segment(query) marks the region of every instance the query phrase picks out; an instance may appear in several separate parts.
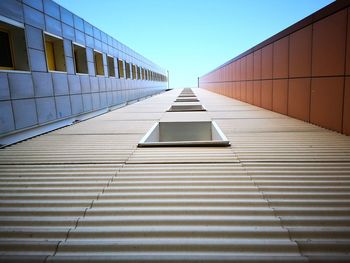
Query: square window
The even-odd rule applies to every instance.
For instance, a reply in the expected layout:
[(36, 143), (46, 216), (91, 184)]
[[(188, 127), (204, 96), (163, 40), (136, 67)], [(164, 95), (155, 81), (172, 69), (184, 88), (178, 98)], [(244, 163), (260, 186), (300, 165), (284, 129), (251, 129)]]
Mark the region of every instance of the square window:
[(86, 52), (86, 48), (82, 46), (75, 44), (73, 44), (73, 48), (75, 67), (76, 73), (79, 73), (88, 74), (87, 59)]
[(125, 76), (124, 65), (124, 61), (119, 59), (118, 60), (118, 64), (119, 78), (124, 78)]
[(137, 71), (136, 66), (137, 65), (132, 64), (132, 79), (136, 79), (137, 78), (136, 75), (137, 72), (135, 71)]
[(61, 38), (55, 37), (46, 33), (44, 34), (45, 44), (45, 48), (47, 64), (49, 71), (61, 71), (66, 72), (65, 56), (64, 51), (63, 41)]
[(28, 60), (26, 43), (24, 29), (4, 22), (0, 22), (0, 70), (18, 70), (29, 71), (29, 64)]
[(126, 70), (125, 69), (126, 73), (126, 79), (130, 79), (131, 75), (130, 67), (130, 63), (125, 62), (125, 66)]
[(109, 56), (107, 56), (108, 71), (108, 75), (111, 77), (115, 77), (114, 59), (113, 57)]
[(98, 52), (99, 51), (94, 51), (94, 57), (95, 69), (96, 75), (104, 76), (103, 57), (102, 53)]

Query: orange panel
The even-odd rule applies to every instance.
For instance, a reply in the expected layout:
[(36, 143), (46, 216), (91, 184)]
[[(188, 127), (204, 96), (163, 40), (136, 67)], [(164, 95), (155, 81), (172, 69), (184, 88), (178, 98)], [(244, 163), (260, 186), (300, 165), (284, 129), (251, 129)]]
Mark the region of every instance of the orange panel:
[(238, 61), (235, 61), (235, 72), (236, 80), (239, 81), (240, 79), (240, 60), (236, 60)]
[(240, 82), (240, 89), (241, 93), (240, 91), (241, 97), (240, 96), (241, 101), (247, 102), (246, 101), (246, 83), (247, 82), (244, 81)]
[(260, 80), (261, 78), (261, 49), (256, 51), (255, 51), (253, 55), (254, 64), (253, 71), (253, 76), (254, 80)]
[(236, 99), (240, 100), (241, 99), (241, 95), (240, 82), (236, 82)]
[(347, 77), (346, 80), (345, 87), (344, 100), (343, 119), (343, 133), (347, 135), (350, 135), (350, 77)]
[(240, 59), (241, 63), (240, 70), (241, 68), (240, 80), (246, 80), (246, 57), (244, 57)]
[(288, 115), (295, 118), (305, 121), (309, 122), (310, 106), (310, 94), (311, 78), (304, 78), (302, 79), (289, 79), (288, 96)]
[(246, 62), (247, 68), (247, 80), (253, 80), (253, 53), (250, 54), (246, 56), (247, 60)]
[(272, 110), (272, 80), (264, 80), (262, 81), (261, 82), (261, 107), (266, 108), (264, 109)]
[(232, 66), (233, 68), (233, 63), (230, 63), (228, 66), (229, 81), (232, 81), (233, 79), (233, 73)]
[(310, 122), (321, 126), (326, 128), (340, 132), (342, 131), (342, 121), (343, 99), (343, 93), (344, 77), (329, 77), (327, 78), (313, 78), (311, 82), (311, 101), (310, 118)]
[(261, 106), (261, 81), (254, 81), (253, 84), (253, 104), (259, 107)]
[(348, 13), (347, 30), (347, 47), (346, 64), (346, 74), (349, 75), (350, 75), (350, 8), (348, 8)]
[(315, 23), (313, 27), (313, 36), (312, 59), (312, 76), (326, 76), (343, 75), (344, 73), (345, 58), (346, 36), (347, 10), (343, 10), (332, 15)]
[(290, 41), (289, 43), (290, 47), (289, 66), (289, 77), (309, 77), (311, 74), (311, 63), (312, 29), (312, 25), (305, 28), (294, 33), (290, 35)]
[(288, 53), (289, 37), (287, 36), (273, 43), (273, 78), (288, 78)]
[(262, 79), (272, 79), (272, 60), (273, 48), (272, 50), (273, 45), (271, 44), (262, 49), (262, 66), (261, 70), (262, 74)]
[(273, 80), (273, 111), (283, 114), (287, 115), (287, 110), (288, 90), (288, 79), (281, 79), (277, 80)]
[(246, 84), (246, 88), (247, 92), (246, 93), (247, 95), (246, 100), (249, 104), (253, 104), (253, 99), (254, 101), (253, 94), (253, 82), (251, 81), (247, 81)]
[(233, 98), (234, 98), (234, 84), (232, 81), (230, 84), (230, 97)]

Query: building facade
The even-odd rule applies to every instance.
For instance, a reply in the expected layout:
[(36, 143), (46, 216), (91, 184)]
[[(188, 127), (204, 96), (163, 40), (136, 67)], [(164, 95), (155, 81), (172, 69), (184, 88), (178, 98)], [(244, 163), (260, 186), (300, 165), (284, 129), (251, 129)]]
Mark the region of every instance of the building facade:
[(336, 1), (266, 40), (203, 76), (199, 78), (199, 86), (206, 89), (270, 110), (327, 128), (350, 136), (350, 16), (349, 1), (341, 0)]
[(134, 51), (92, 25), (86, 21), (50, 0), (1, 0), (0, 5), (0, 112), (0, 139), (14, 137), (38, 130), (38, 133), (60, 127), (79, 120), (100, 114), (116, 106), (121, 105), (164, 91), (167, 87), (167, 71)]

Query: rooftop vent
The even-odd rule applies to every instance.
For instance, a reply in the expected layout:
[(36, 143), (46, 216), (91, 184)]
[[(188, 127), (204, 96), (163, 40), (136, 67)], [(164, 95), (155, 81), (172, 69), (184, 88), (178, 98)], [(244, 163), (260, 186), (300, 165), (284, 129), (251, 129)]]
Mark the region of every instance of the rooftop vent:
[(157, 122), (147, 133), (138, 144), (138, 147), (148, 147), (171, 146), (230, 146), (229, 142), (226, 137), (214, 121), (199, 121), (197, 122)]
[(180, 103), (178, 104), (173, 105), (169, 108), (168, 112), (176, 112), (193, 111), (206, 111), (206, 109), (200, 104), (181, 104)]
[(174, 101), (177, 102), (197, 102), (199, 101), (197, 97), (193, 96), (194, 97), (179, 97)]

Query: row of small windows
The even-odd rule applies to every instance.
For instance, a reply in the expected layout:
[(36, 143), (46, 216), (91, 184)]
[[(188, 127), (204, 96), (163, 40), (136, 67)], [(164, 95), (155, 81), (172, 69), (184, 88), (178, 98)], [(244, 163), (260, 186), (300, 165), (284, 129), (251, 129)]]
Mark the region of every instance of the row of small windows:
[[(29, 65), (26, 51), (24, 31), (23, 29), (0, 21), (0, 70), (29, 70)], [(49, 71), (57, 71), (66, 72), (65, 54), (64, 49), (63, 39), (45, 32), (44, 37), (45, 49), (47, 65)], [(163, 75), (144, 68), (134, 64), (129, 63), (118, 58), (117, 60), (118, 77), (135, 80), (167, 81), (167, 77)], [(88, 74), (88, 68), (86, 48), (76, 43), (73, 43), (72, 48), (76, 73)], [(95, 74), (103, 76), (105, 75), (105, 70), (103, 60), (103, 55), (100, 51), (94, 50), (93, 55), (95, 70)], [(113, 56), (106, 55), (107, 59), (107, 73), (109, 77), (116, 77), (114, 61)]]

